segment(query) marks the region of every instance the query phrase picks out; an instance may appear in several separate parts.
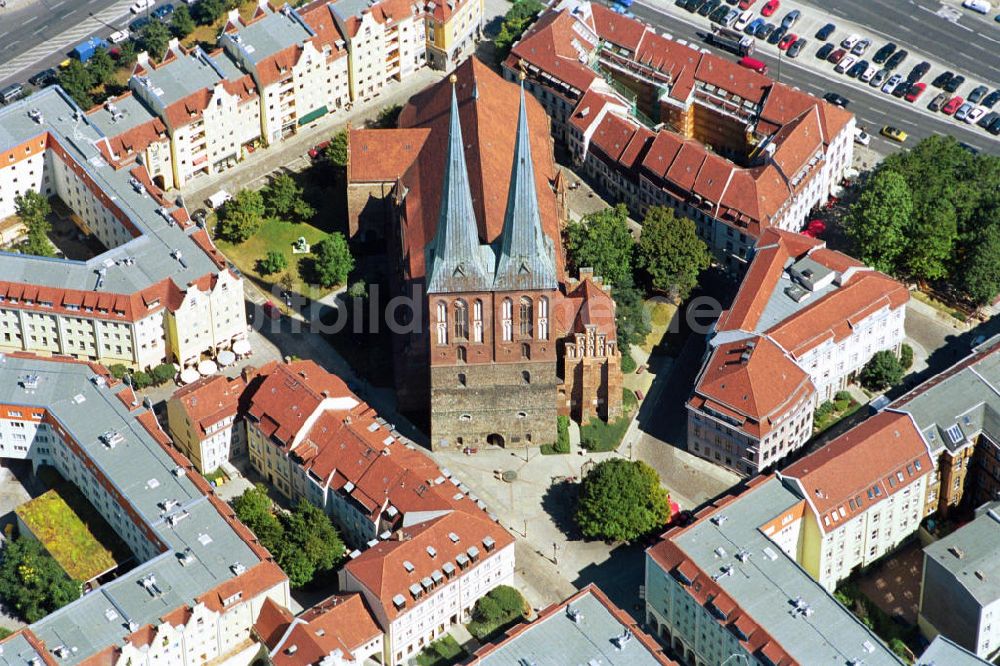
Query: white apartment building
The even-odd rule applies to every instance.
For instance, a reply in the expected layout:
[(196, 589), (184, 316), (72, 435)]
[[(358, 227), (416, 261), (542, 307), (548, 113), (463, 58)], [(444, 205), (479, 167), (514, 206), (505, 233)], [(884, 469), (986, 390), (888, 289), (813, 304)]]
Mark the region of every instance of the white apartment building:
[[(5, 143), (0, 144), (0, 189), (7, 212), (13, 212), (13, 201), (7, 201), (6, 192), (33, 189), (47, 196), (58, 196), (72, 211), (73, 219), (83, 232), (92, 233), (107, 250), (83, 261), (9, 254), (0, 269), (0, 350), (60, 354), (111, 364), (120, 363), (143, 368), (168, 360), (190, 364), (202, 353), (220, 350), (246, 337), (241, 278), (230, 272), (205, 231), (194, 226), (183, 208), (166, 199), (137, 159), (144, 141), (162, 142), (158, 128), (133, 100), (84, 115), (60, 89), (53, 87), (0, 111), (0, 120), (7, 131)], [(170, 334), (185, 328), (193, 333)], [(105, 130), (122, 132), (109, 136)]]
[(467, 510), (455, 510), (400, 529), (396, 535), (377, 543), (362, 553), (352, 553), (352, 559), (339, 571), (340, 590), (362, 593), (385, 635), (383, 663), (394, 666), (406, 663), (421, 650), (450, 630), (453, 625), (470, 621), (472, 609), (477, 600), (498, 585), (512, 585), (515, 567), (513, 538), (498, 524), (466, 499)]
[(237, 10), (230, 11), (229, 22), (220, 37), (220, 44), (242, 69), (250, 73), (260, 93), (262, 136), (265, 143), (272, 144), (297, 132), (299, 128), (329, 113), (346, 108), (350, 104), (348, 65), (346, 43), (334, 27), (329, 7), (323, 3), (314, 3), (298, 10), (286, 5), (278, 11), (271, 9), (266, 0), (259, 0), (258, 14), (249, 21), (242, 21)]
[(87, 116), (109, 139), (110, 160), (122, 165), (134, 165), (141, 162), (155, 186), (162, 190), (174, 188), (174, 173), (172, 161), (171, 139), (167, 127), (161, 119), (151, 113), (130, 90), (115, 98), (110, 98), (103, 104), (87, 111)]
[(113, 380), (103, 367), (81, 362), (4, 354), (0, 380), (0, 455), (53, 466), (68, 481), (74, 484), (109, 524), (135, 557), (135, 566), (5, 641), (3, 651), (33, 663), (54, 663), (71, 655), (77, 663), (181, 664), (191, 666), (235, 655), (250, 646), (251, 628), (266, 597), (284, 605), (289, 602), (287, 578), (221, 500), (217, 499), (184, 457), (172, 450), (152, 411), (129, 388)]

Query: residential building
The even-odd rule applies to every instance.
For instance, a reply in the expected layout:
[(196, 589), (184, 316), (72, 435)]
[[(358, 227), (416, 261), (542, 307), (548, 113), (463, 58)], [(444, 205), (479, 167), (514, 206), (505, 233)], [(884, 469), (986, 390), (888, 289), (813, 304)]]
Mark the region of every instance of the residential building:
[(563, 0), (552, 7), (525, 33), (503, 64), (505, 76), (511, 80), (522, 72), (528, 76), (526, 85), (552, 116), (554, 136), (565, 142), (579, 165), (598, 189), (614, 199), (626, 202), (635, 215), (643, 215), (650, 205), (665, 205), (696, 222), (700, 236), (729, 268), (742, 270), (757, 239), (768, 227), (796, 231), (804, 225), (807, 214), (834, 193), (853, 156), (854, 115), (805, 93), (774, 81), (715, 54), (659, 34), (640, 21), (588, 0)]
[(990, 663), (977, 657), (940, 634), (929, 645), (916, 662), (917, 666), (932, 666), (944, 664), (951, 666), (986, 666)]
[(168, 429), (175, 445), (203, 475), (213, 472), (227, 462), (247, 455), (246, 425), (244, 419), (246, 404), (252, 393), (251, 385), (259, 385), (261, 378), (278, 364), (270, 363), (259, 371), (251, 367), (245, 368), (239, 376), (231, 379), (221, 374), (204, 377), (175, 391), (166, 404)]
[(194, 177), (218, 173), (237, 164), (261, 138), (261, 105), (258, 89), (251, 76), (244, 72), (227, 52), (219, 50), (209, 55), (197, 45), (190, 52), (181, 48), (177, 40), (172, 38), (166, 53), (158, 65), (151, 62), (147, 54), (140, 53), (129, 84), (131, 90), (165, 125), (171, 138), (171, 158), (174, 187), (181, 188)]
[(219, 499), (186, 458), (172, 448), (169, 438), (159, 427), (151, 407), (97, 364), (14, 353), (4, 355), (0, 367), (0, 423), (4, 429), (1, 456), (54, 467), (64, 479), (76, 486), (131, 551), (135, 563), (75, 601), (4, 640), (2, 653), (23, 663), (105, 664), (109, 663), (197, 665), (234, 658), (248, 659), (258, 650), (250, 632), (266, 598), (284, 606), (290, 602), (287, 578), (253, 534), (237, 520), (231, 508)]
[(478, 42), (482, 35), (484, 17), (482, 0), (446, 0), (440, 3), (430, 2), (425, 4), (426, 54), (428, 64), (433, 68), (447, 71), (454, 68), (466, 57), (472, 55)]
[(401, 527), (391, 536), (359, 554), (355, 553), (339, 573), (340, 589), (346, 592), (361, 592), (385, 635), (383, 663), (393, 666), (406, 663), (418, 652), (443, 635), (455, 624), (469, 622), (475, 601), (499, 585), (512, 585), (514, 577), (514, 539), (506, 530), (469, 500), (464, 500), (465, 509), (434, 514), (418, 523)]
[(639, 627), (638, 623), (625, 611), (613, 604), (598, 586), (591, 583), (568, 598), (541, 611), (535, 619), (515, 625), (489, 644), (478, 649), (466, 663), (470, 666), (506, 666), (510, 664), (532, 663), (601, 664), (612, 666), (638, 666), (671, 665), (675, 663), (664, 655), (662, 647)]
[(801, 518), (805, 500), (793, 487), (773, 476), (753, 478), (739, 494), (722, 497), (700, 512), (692, 526), (670, 530), (661, 542), (646, 551), (645, 592), (646, 625), (685, 663), (697, 666), (728, 663), (770, 664), (776, 666), (825, 663), (898, 665), (902, 663), (885, 644), (789, 556), (786, 546), (810, 538)]
[(898, 353), (904, 337), (905, 306), (910, 295), (903, 285), (843, 254), (827, 249), (823, 241), (771, 228), (762, 234), (732, 305), (720, 315), (710, 338), (706, 359), (687, 407), (690, 451), (742, 474), (752, 475), (775, 464), (803, 446), (812, 435), (813, 409), (847, 386), (877, 351), (887, 350)]
[(1000, 577), (1000, 503), (991, 503), (981, 507), (976, 518), (948, 535), (924, 547), (923, 569), (918, 623), (925, 636), (930, 639), (943, 636), (986, 661), (994, 661), (1000, 652), (1000, 586), (996, 585)]
[[(385, 228), (390, 260), (398, 264), (393, 290), (421, 302), (420, 329), (394, 336), (395, 373), (401, 407), (430, 422), (432, 448), (490, 445), (517, 447), (555, 442), (557, 414), (617, 414), (620, 410), (620, 353), (617, 347), (613, 302), (594, 276), (585, 272), (579, 282), (566, 278), (558, 226), (565, 217), (563, 183), (554, 163), (547, 118), (537, 102), (472, 58), (461, 65), (452, 76), (414, 97), (401, 113), (398, 130), (363, 130), (350, 133), (348, 196), (352, 229), (369, 237), (368, 225)], [(518, 118), (516, 123), (499, 122), (498, 118)]]
[(109, 150), (113, 160), (120, 165), (134, 165), (138, 163), (144, 166), (152, 182), (161, 190), (174, 189), (174, 181), (170, 135), (164, 122), (148, 110), (129, 90), (119, 96), (109, 98), (106, 102), (87, 111), (87, 116), (109, 140)]
[(256, 636), (268, 649), (270, 661), (275, 666), (362, 666), (380, 658), (383, 651), (383, 636), (361, 594), (353, 593), (333, 596), (295, 616), (286, 609), (270, 599), (266, 600), (254, 627)]
[(112, 108), (84, 114), (59, 87), (54, 86), (0, 110), (0, 217), (14, 213), (14, 196), (30, 189), (49, 197), (60, 197), (82, 232), (90, 234), (106, 249), (93, 257), (77, 260), (6, 254), (0, 270), (0, 349), (52, 354), (143, 368), (167, 361), (185, 366), (247, 337), (242, 278), (231, 271), (205, 230), (193, 224), (184, 208), (165, 197), (137, 156), (165, 149), (160, 125), (129, 97), (120, 98)]
[(344, 109), (350, 104), (347, 44), (334, 26), (328, 5), (322, 2), (314, 2), (298, 10), (286, 4), (279, 10), (272, 9), (265, 0), (259, 0), (256, 14), (248, 21), (242, 20), (238, 10), (231, 10), (227, 24), (220, 36), (220, 45), (241, 68), (251, 74), (260, 96), (261, 135), (265, 143), (272, 144), (296, 133), (300, 127), (308, 124), (329, 113)]

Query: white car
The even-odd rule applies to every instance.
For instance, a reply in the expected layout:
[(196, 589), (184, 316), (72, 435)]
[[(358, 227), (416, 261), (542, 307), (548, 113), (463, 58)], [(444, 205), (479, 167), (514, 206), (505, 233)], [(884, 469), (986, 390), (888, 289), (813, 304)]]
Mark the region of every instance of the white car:
[(854, 137), (854, 142), (861, 145), (866, 146), (870, 144), (871, 139), (870, 135), (866, 133), (863, 129), (859, 128), (855, 128)]
[(991, 10), (991, 4), (983, 0), (964, 0), (962, 6), (982, 14), (988, 14)]
[(857, 62), (856, 58), (852, 56), (844, 56), (840, 61), (835, 68), (836, 73), (844, 73)]
[(891, 93), (896, 87), (904, 78), (899, 74), (893, 74), (883, 86), (881, 90), (884, 93)]
[(114, 32), (109, 35), (108, 40), (111, 44), (118, 44), (128, 39), (129, 38), (129, 34), (128, 30), (120, 30)]
[(981, 118), (985, 115), (986, 111), (983, 107), (975, 107), (968, 113), (964, 119), (965, 123), (973, 124), (977, 122)]
[(856, 34), (852, 34), (847, 37), (841, 42), (841, 47), (849, 50), (853, 48), (858, 42), (861, 38)]
[(139, 14), (147, 9), (152, 8), (155, 4), (155, 0), (136, 0), (130, 7), (131, 13), (135, 14)]
[(865, 72), (861, 74), (859, 78), (863, 82), (867, 83), (871, 81), (875, 74), (879, 71), (878, 67), (873, 65), (868, 67)]
[(736, 21), (733, 26), (734, 29), (741, 31), (747, 26), (752, 19), (754, 15), (753, 10), (748, 9), (742, 13)]

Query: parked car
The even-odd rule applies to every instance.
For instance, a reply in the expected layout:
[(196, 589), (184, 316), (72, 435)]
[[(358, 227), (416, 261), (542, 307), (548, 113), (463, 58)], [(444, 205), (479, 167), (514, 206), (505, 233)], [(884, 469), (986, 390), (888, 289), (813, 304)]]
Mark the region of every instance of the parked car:
[(906, 58), (909, 53), (905, 50), (898, 50), (885, 62), (885, 67), (890, 70), (892, 70), (899, 66)]
[(808, 42), (808, 40), (804, 38), (799, 38), (788, 48), (787, 53), (788, 57), (793, 58), (797, 58)]
[(109, 35), (108, 40), (112, 44), (118, 44), (128, 39), (130, 35), (128, 30), (119, 30), (114, 32)]
[(861, 128), (856, 127), (854, 134), (854, 142), (867, 147), (870, 143), (871, 139), (870, 135)]
[(766, 23), (760, 27), (754, 37), (765, 40), (770, 36), (775, 29), (775, 25), (770, 23)]
[(815, 36), (818, 40), (825, 42), (833, 33), (836, 29), (835, 24), (831, 23), (827, 23), (822, 27), (818, 30)]
[(1000, 116), (996, 117), (988, 127), (987, 130), (989, 133), (995, 136), (1000, 134)]
[(863, 55), (871, 45), (871, 40), (866, 38), (860, 40), (852, 47), (851, 52), (856, 55)]
[(768, 44), (777, 45), (785, 35), (787, 31), (784, 27), (778, 26), (774, 30), (771, 34), (767, 39)]
[(949, 98), (949, 93), (943, 92), (937, 95), (928, 105), (928, 109), (934, 112), (940, 111)]
[(889, 71), (885, 69), (880, 69), (872, 78), (869, 82), (869, 85), (876, 88), (880, 87), (890, 75)]
[(856, 60), (853, 56), (845, 55), (840, 61), (835, 68), (835, 71), (842, 74), (847, 72), (854, 64)]
[(869, 65), (866, 60), (861, 60), (856, 63), (846, 72), (849, 78), (857, 78), (864, 72), (868, 69)]
[(798, 37), (794, 34), (786, 34), (779, 42), (777, 46), (779, 50), (786, 50), (793, 44), (797, 41)]
[(274, 320), (280, 319), (281, 315), (280, 309), (276, 306), (274, 302), (269, 300), (263, 304), (263, 311), (266, 316), (271, 319)]
[(128, 24), (128, 27), (131, 32), (137, 34), (142, 31), (143, 28), (150, 23), (150, 19), (146, 17), (141, 17)]
[(914, 82), (905, 96), (905, 100), (914, 104), (926, 90), (927, 84), (920, 82)]
[(831, 92), (827, 92), (823, 97), (824, 100), (836, 106), (844, 108), (849, 104), (849, 100), (837, 93)]
[(834, 64), (839, 64), (840, 61), (847, 55), (847, 51), (844, 49), (837, 49), (831, 53), (828, 58), (828, 61)]
[(959, 106), (958, 110), (954, 114), (956, 119), (964, 121), (972, 110), (975, 108), (973, 104), (967, 101)]
[(698, 14), (705, 17), (709, 16), (712, 12), (716, 10), (720, 4), (721, 4), (722, 0), (707, 0), (697, 11)]
[(931, 85), (937, 88), (943, 88), (954, 77), (954, 73), (946, 70), (933, 79)]
[(907, 133), (895, 127), (886, 125), (882, 129), (880, 133), (888, 138), (900, 143), (906, 142), (907, 137)]
[(981, 103), (985, 107), (991, 109), (1000, 101), (1000, 89), (995, 90), (985, 97)]
[(979, 103), (982, 98), (986, 95), (989, 89), (985, 86), (981, 85), (975, 88), (970, 92), (968, 97), (968, 101), (974, 104)]
[(912, 85), (908, 80), (902, 80), (891, 92), (892, 96), (899, 98), (903, 98), (909, 91)]
[(873, 57), (873, 62), (877, 64), (883, 64), (894, 53), (897, 48), (896, 44), (889, 42), (880, 48)]
[(871, 65), (858, 77), (862, 82), (869, 83), (875, 75), (879, 70), (878, 66)]
[(991, 4), (985, 0), (964, 0), (961, 6), (984, 15), (989, 13), (991, 10)]
[(134, 14), (138, 14), (155, 5), (155, 0), (136, 0), (130, 7), (130, 12)]
[(768, 2), (762, 7), (761, 11), (761, 15), (765, 17), (770, 17), (777, 11), (780, 6), (780, 0), (768, 0)]
[(754, 4), (756, 0), (739, 0), (738, 7), (742, 10), (748, 10)]
[(944, 85), (944, 89), (946, 92), (953, 93), (957, 92), (958, 88), (965, 82), (965, 77), (961, 75), (955, 75)]
[(762, 18), (758, 17), (752, 21), (745, 27), (744, 32), (749, 35), (755, 36), (757, 31), (765, 25), (766, 21)]
[(173, 4), (168, 3), (154, 9), (151, 13), (151, 16), (161, 21), (165, 19), (173, 13), (175, 8)]
[(967, 114), (963, 121), (969, 124), (974, 124), (981, 118), (986, 115), (986, 110), (980, 107), (973, 107)]
[(788, 12), (782, 20), (781, 25), (787, 30), (792, 28), (801, 16), (801, 12), (798, 9)]
[(908, 75), (906, 79), (914, 83), (920, 81), (927, 73), (931, 67), (930, 63), (926, 61), (923, 61), (917, 65), (915, 65)]
[(826, 43), (821, 46), (816, 53), (815, 57), (819, 59), (824, 60), (828, 59), (835, 48), (835, 45), (831, 43)]
[(976, 124), (983, 129), (987, 129), (990, 125), (995, 119), (1000, 118), (1000, 113), (994, 112), (991, 111), (978, 120)]
[(43, 87), (55, 81), (57, 77), (57, 71), (53, 68), (49, 68), (37, 73), (29, 78), (28, 82), (32, 85), (39, 88)]
[(842, 40), (840, 44), (842, 48), (849, 50), (853, 48), (860, 38), (857, 34), (850, 34), (849, 36)]
[[(24, 91), (23, 86), (19, 83), (13, 83), (0, 90), (0, 103), (7, 104), (17, 100), (22, 96)], [(10, 158), (13, 159), (13, 153)]]
[(893, 74), (886, 82), (882, 87), (881, 90), (884, 93), (891, 93), (902, 80), (902, 76), (898, 74)]
[(750, 10), (746, 10), (737, 18), (732, 27), (737, 30), (745, 30), (753, 18), (753, 12)]
[(956, 95), (947, 102), (940, 110), (946, 115), (954, 115), (965, 101), (961, 96)]

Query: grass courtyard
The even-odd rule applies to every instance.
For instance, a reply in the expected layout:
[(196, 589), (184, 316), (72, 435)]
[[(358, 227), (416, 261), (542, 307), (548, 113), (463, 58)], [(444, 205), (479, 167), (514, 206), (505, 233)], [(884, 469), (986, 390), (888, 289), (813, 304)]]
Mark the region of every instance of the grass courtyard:
[(581, 446), (591, 452), (603, 452), (615, 450), (621, 443), (631, 421), (638, 402), (634, 393), (628, 389), (623, 389), (623, 415), (618, 419), (609, 423), (597, 418), (591, 419), (590, 424), (580, 426)]
[(110, 527), (76, 487), (60, 479), (56, 487), (15, 509), (16, 514), (73, 581), (86, 581), (116, 566), (129, 556), (127, 549)]

